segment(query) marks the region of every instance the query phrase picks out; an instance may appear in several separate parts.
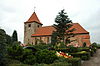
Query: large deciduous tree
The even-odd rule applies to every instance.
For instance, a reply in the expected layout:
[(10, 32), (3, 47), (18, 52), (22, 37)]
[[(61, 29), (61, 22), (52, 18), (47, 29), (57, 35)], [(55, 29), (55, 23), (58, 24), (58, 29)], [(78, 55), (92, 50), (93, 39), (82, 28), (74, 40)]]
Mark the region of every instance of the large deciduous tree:
[[(62, 12), (58, 12), (60, 13), (56, 16), (55, 21), (56, 24), (53, 25), (56, 30), (57, 38), (56, 40), (60, 41), (58, 42), (70, 43), (70, 39), (69, 38), (73, 36), (72, 31), (75, 29), (70, 29), (72, 26), (72, 22), (68, 17), (68, 15), (64, 12), (64, 8), (63, 10), (60, 11)], [(51, 39), (51, 41), (52, 41), (52, 40)], [(65, 42), (65, 40), (66, 40), (66, 41)]]

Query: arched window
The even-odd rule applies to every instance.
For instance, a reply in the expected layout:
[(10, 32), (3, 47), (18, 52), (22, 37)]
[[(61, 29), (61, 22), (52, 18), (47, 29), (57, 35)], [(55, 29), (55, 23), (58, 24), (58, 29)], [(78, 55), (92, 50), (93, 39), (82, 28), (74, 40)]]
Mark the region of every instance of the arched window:
[(28, 24), (28, 27), (31, 27), (31, 24)]

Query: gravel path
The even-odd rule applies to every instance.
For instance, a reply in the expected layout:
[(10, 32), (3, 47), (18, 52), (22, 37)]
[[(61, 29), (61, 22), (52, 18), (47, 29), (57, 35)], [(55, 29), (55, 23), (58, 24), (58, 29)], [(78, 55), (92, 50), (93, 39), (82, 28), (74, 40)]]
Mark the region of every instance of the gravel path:
[(90, 57), (92, 58), (88, 61), (84, 61), (82, 64), (82, 66), (100, 66), (100, 49), (98, 49), (96, 53), (96, 55), (95, 53), (93, 57)]

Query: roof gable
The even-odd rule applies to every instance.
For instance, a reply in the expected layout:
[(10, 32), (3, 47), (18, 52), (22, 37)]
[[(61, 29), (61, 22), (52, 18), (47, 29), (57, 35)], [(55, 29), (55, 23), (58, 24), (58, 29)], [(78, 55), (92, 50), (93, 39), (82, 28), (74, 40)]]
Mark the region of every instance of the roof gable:
[(35, 12), (31, 15), (31, 17), (24, 23), (28, 23), (35, 22), (41, 24), (42, 24), (38, 18)]

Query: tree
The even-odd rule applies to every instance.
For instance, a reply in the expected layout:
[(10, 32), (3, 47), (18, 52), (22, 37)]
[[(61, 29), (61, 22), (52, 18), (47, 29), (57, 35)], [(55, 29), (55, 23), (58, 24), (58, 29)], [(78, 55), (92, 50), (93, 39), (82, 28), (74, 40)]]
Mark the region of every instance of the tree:
[(86, 42), (84, 42), (83, 45), (83, 47), (86, 47)]
[(6, 47), (6, 32), (2, 29), (0, 29), (0, 66), (4, 66), (5, 64), (5, 59)]
[(18, 41), (17, 32), (15, 29), (12, 35), (12, 42)]
[(57, 42), (57, 32), (53, 32), (51, 38), (51, 44), (54, 46)]
[(66, 35), (66, 43), (70, 43), (70, 42), (69, 38), (73, 36), (75, 34), (72, 33), (74, 29), (70, 29), (72, 26), (72, 21), (68, 18), (68, 14), (67, 16), (65, 12), (64, 11), (64, 10), (64, 9), (60, 11), (62, 12), (58, 12), (60, 13), (56, 16), (55, 21), (56, 24), (53, 25), (56, 30), (57, 38), (58, 41), (62, 42), (62, 40), (65, 44), (65, 40), (64, 42), (65, 38)]

